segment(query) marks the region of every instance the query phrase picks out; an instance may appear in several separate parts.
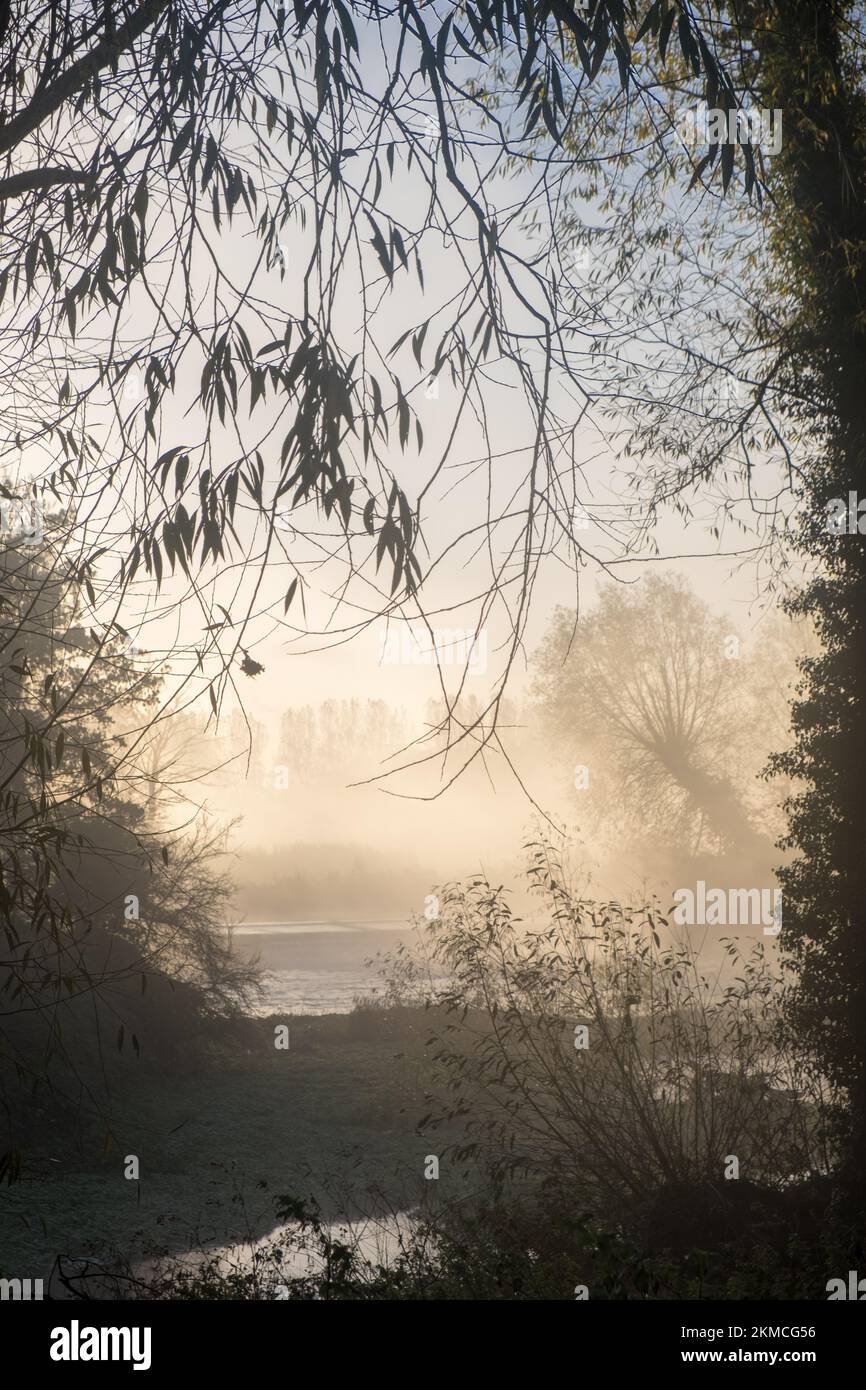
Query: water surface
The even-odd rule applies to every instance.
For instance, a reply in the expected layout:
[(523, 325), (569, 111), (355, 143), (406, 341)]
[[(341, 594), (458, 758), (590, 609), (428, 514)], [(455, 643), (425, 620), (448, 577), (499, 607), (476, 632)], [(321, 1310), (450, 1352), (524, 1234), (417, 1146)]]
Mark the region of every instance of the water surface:
[(351, 1012), (356, 998), (371, 994), (379, 982), (377, 965), (369, 963), (380, 953), (392, 952), (412, 931), (406, 919), (395, 920), (243, 923), (230, 929), (230, 936), (239, 955), (249, 958), (257, 955), (263, 969), (264, 997), (255, 1011), (260, 1014), (284, 1013), (309, 1015)]

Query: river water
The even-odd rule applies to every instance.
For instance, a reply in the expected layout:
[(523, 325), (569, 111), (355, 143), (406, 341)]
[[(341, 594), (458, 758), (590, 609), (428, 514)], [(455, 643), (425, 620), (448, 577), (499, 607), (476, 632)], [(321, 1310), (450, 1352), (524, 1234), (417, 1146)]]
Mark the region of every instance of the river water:
[(264, 1016), (274, 1013), (310, 1015), (351, 1012), (356, 997), (371, 994), (378, 982), (377, 965), (368, 963), (378, 954), (393, 951), (402, 939), (410, 939), (412, 928), (406, 920), (396, 920), (244, 923), (229, 930), (237, 953), (247, 958), (257, 956), (263, 968), (264, 997), (255, 1011)]
[[(297, 1222), (275, 1227), (259, 1239), (242, 1243), (216, 1245), (164, 1259), (140, 1262), (135, 1269), (136, 1277), (148, 1283), (169, 1270), (184, 1270), (192, 1273), (206, 1264), (210, 1275), (218, 1273), (223, 1276), (257, 1273), (260, 1286), (265, 1295), (279, 1300), (288, 1297), (287, 1280), (321, 1273), (325, 1263), (312, 1235), (303, 1234)], [(323, 1226), (323, 1232), (332, 1240), (348, 1246), (355, 1251), (360, 1262), (368, 1262), (371, 1266), (388, 1265), (398, 1256), (413, 1228), (413, 1214), (407, 1210), (353, 1221), (343, 1220)], [(279, 1256), (269, 1253), (278, 1250)]]

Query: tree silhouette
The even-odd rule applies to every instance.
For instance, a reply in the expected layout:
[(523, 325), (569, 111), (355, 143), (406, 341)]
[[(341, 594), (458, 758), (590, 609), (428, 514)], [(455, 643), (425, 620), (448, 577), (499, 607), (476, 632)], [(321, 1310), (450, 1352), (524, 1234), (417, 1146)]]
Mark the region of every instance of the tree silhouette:
[(755, 803), (749, 792), (772, 745), (771, 732), (752, 717), (746, 722), (753, 663), (739, 655), (739, 639), (726, 619), (714, 615), (681, 578), (653, 576), (634, 589), (609, 584), (602, 592), (597, 608), (576, 622), (574, 613), (559, 609), (539, 654), (535, 691), (549, 745), (557, 749), (563, 766), (588, 764), (591, 782), (601, 789), (593, 801), (593, 815), (627, 816), (634, 827), (650, 828), (669, 846), (688, 846), (693, 855), (710, 852), (735, 857), (741, 870), (770, 867), (773, 839), (754, 821)]

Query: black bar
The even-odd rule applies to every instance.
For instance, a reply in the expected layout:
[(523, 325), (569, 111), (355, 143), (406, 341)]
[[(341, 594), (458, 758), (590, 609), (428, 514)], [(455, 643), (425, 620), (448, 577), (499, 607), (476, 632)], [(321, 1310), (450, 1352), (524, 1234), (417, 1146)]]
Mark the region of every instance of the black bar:
[[(700, 1375), (706, 1367), (773, 1372), (794, 1365), (822, 1378), (857, 1363), (864, 1330), (862, 1315), (835, 1302), (652, 1302), (575, 1301), (571, 1303), (393, 1303), (387, 1308), (380, 1302), (81, 1302), (47, 1301), (0, 1304), (4, 1354), (23, 1353), (22, 1370), (38, 1370), (60, 1384), (71, 1376), (133, 1375), (136, 1381), (169, 1375), (213, 1375), (222, 1386), (229, 1377), (279, 1375), (288, 1383), (315, 1373), (331, 1377), (340, 1366), (393, 1377), (471, 1374), (475, 1363), (489, 1385), (490, 1368), (500, 1363), (512, 1380), (515, 1360), (538, 1363), (533, 1373), (546, 1378), (563, 1359), (562, 1375), (577, 1377), (602, 1370), (613, 1379), (623, 1372), (666, 1375), (675, 1368)], [(80, 1351), (103, 1345), (87, 1329), (139, 1329), (138, 1338), (117, 1339), (117, 1346), (144, 1361), (149, 1328), (149, 1365), (135, 1372), (130, 1360), (52, 1360), (51, 1350)], [(110, 1355), (115, 1342), (107, 1339), (104, 1350)]]

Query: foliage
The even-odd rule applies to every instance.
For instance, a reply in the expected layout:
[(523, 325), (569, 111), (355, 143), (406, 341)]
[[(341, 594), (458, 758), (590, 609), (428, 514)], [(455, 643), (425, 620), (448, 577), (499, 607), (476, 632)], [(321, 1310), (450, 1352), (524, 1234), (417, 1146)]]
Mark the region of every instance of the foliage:
[(798, 477), (797, 551), (811, 564), (813, 576), (789, 606), (814, 621), (823, 651), (802, 663), (802, 679), (793, 711), (794, 746), (775, 760), (775, 770), (802, 780), (802, 790), (789, 799), (789, 845), (798, 855), (781, 876), (791, 919), (787, 934), (796, 981), (791, 997), (792, 1023), (819, 1053), (829, 1076), (848, 1091), (846, 1187), (861, 1223), (866, 1165), (866, 920), (863, 908), (866, 885), (861, 845), (863, 777), (866, 772), (866, 704), (863, 657), (866, 646), (866, 562), (861, 535), (836, 532), (830, 522), (832, 500), (866, 496), (864, 453), (866, 430), (862, 385), (866, 339), (859, 305), (866, 278), (866, 220), (862, 192), (866, 163), (866, 91), (856, 8), (787, 5), (780, 31), (761, 8), (754, 19), (764, 52), (760, 86), (766, 100), (786, 96), (791, 105), (788, 138), (780, 158), (779, 187), (792, 216), (774, 218), (772, 244), (780, 279), (793, 286), (779, 344), (781, 381), (797, 402), (796, 415), (808, 444), (807, 462)]
[[(0, 1044), (7, 1125), (18, 1108), (19, 1090), (45, 1083), (100, 1090), (98, 1057), (104, 1045), (157, 1051), (205, 1017), (233, 1015), (256, 991), (256, 971), (233, 958), (221, 930), (232, 886), (217, 863), (224, 850), (224, 835), (205, 826), (164, 829), (154, 824), (147, 739), (129, 725), (136, 715), (146, 723), (161, 684), (154, 671), (141, 671), (121, 640), (102, 641), (79, 622), (78, 591), (61, 569), (49, 568), (46, 555), (9, 547), (0, 552), (4, 582), (0, 635), (7, 657), (0, 680), (0, 776), (3, 785), (0, 866), (4, 950), (0, 962), (0, 997), (4, 1002)], [(163, 996), (170, 980), (177, 988), (171, 1005)]]
[(503, 891), (480, 879), (444, 891), (440, 920), (429, 925), (428, 953), (448, 977), (431, 995), (452, 1021), (434, 1034), (433, 1057), (450, 1098), (426, 1118), (434, 1124), (461, 1119), (467, 1135), (454, 1154), (481, 1162), (500, 1177), (519, 1174), (556, 1191), (575, 1194), (587, 1209), (636, 1221), (659, 1191), (684, 1184), (722, 1184), (728, 1157), (737, 1156), (744, 1180), (782, 1190), (794, 1174), (826, 1173), (831, 1160), (826, 1134), (831, 1096), (812, 1060), (781, 1027), (781, 983), (760, 941), (744, 957), (735, 941), (726, 942), (726, 968), (713, 979), (706, 977), (691, 943), (677, 940), (657, 905), (631, 910), (616, 902), (597, 904), (575, 898), (548, 844), (533, 845), (529, 879), (542, 900), (541, 919), (526, 925), (513, 916)]
[[(751, 1241), (696, 1249), (686, 1254), (651, 1249), (620, 1226), (605, 1227), (570, 1203), (542, 1204), (509, 1195), (401, 1220), (397, 1236), (395, 1217), (386, 1215), (355, 1226), (325, 1224), (315, 1204), (284, 1196), (277, 1205), (278, 1220), (286, 1223), (271, 1240), (189, 1264), (166, 1259), (144, 1283), (130, 1289), (130, 1296), (163, 1299), (332, 1301), (573, 1300), (584, 1288), (591, 1300), (628, 1300), (823, 1297), (828, 1268), (845, 1268), (849, 1256), (844, 1241), (825, 1230), (809, 1241), (789, 1231), (773, 1244)], [(360, 1235), (371, 1228), (390, 1232), (391, 1252), (371, 1256)]]
[[(504, 541), (490, 548), (490, 578), (478, 609), (482, 624), (495, 594), (506, 602), (512, 631), (503, 656), (498, 695), (521, 642), (540, 553), (571, 530), (556, 455), (572, 414), (553, 376), (581, 387), (569, 353), (556, 238), (549, 214), (572, 161), (554, 157), (540, 183), (502, 217), (484, 187), (544, 129), (555, 150), (594, 84), (631, 91), (651, 54), (678, 55), (712, 102), (736, 99), (710, 24), (704, 35), (690, 5), (594, 0), (586, 13), (558, 0), (525, 6), (502, 0), (460, 6), (320, 0), (297, 6), (219, 1), (201, 14), (179, 0), (79, 0), (62, 10), (11, 7), (0, 36), (2, 104), (0, 202), (0, 340), (8, 346), (16, 408), (0, 415), (0, 448), (20, 466), (18, 489), (65, 498), (71, 568), (100, 630), (123, 621), (147, 574), (154, 590), (201, 619), (187, 642), (199, 688), (216, 710), (235, 677), (262, 669), (249, 650), (266, 625), (299, 623), (315, 634), (338, 575), (342, 601), (364, 594), (339, 637), (352, 636), (380, 616), (421, 615), (420, 583), (457, 549), (477, 548), (477, 527), (461, 524), (427, 563), (423, 510), (441, 482), (440, 442), (474, 414), (491, 455), (481, 530)], [(499, 493), (493, 455), (513, 445), (491, 437), (488, 392), (493, 368), (522, 400), (528, 430), (516, 486)], [(450, 384), (447, 424), (427, 447), (420, 389), (430, 380)], [(471, 762), (493, 739), (496, 696), (475, 723), (480, 739), (458, 738), (461, 755)], [(509, 75), (498, 97), (520, 125), (514, 136), (489, 112), (497, 61)], [(444, 231), (457, 245), (458, 278), (439, 274), (437, 247)], [(528, 251), (520, 212), (547, 221)], [(740, 154), (749, 189), (757, 188), (752, 152)], [(194, 576), (221, 572), (231, 580), (212, 589)], [(517, 582), (502, 585), (503, 566), (514, 562)], [(245, 561), (240, 590), (233, 590), (236, 558)], [(415, 457), (432, 456), (420, 481)]]

